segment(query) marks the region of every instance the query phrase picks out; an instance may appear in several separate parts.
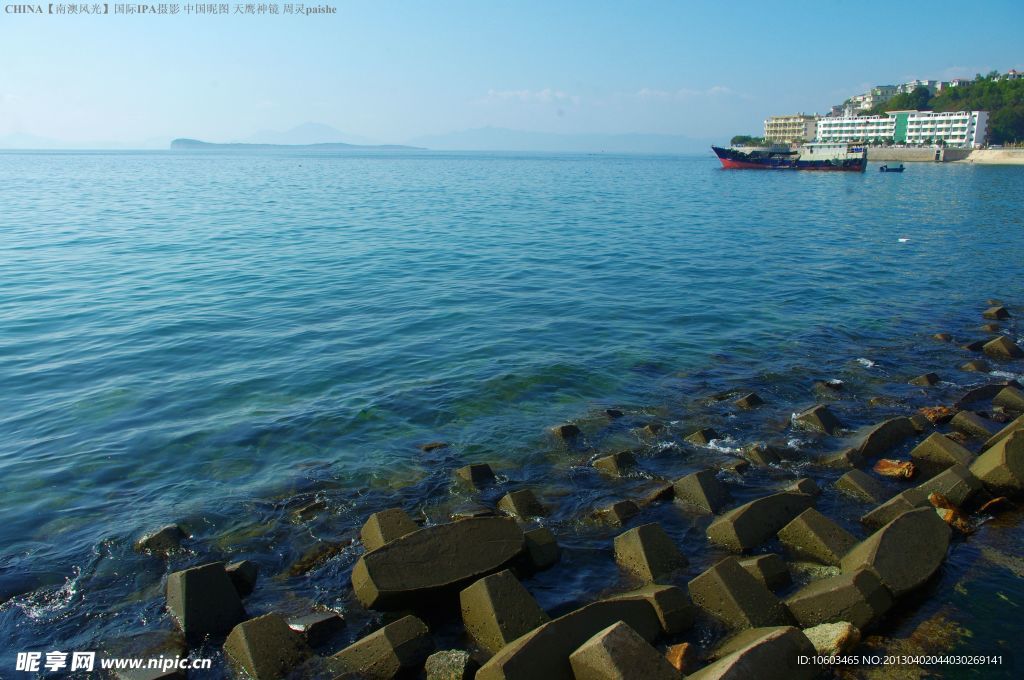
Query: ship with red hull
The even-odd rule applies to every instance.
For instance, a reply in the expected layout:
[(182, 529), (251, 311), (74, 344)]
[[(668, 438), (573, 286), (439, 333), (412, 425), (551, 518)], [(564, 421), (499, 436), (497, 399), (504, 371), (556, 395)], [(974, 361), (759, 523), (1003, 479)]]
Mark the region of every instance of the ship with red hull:
[(748, 149), (726, 148), (712, 146), (724, 169), (793, 170), (865, 172), (867, 160), (866, 147), (862, 145), (841, 143), (809, 143), (801, 145), (796, 150), (785, 147), (777, 147)]

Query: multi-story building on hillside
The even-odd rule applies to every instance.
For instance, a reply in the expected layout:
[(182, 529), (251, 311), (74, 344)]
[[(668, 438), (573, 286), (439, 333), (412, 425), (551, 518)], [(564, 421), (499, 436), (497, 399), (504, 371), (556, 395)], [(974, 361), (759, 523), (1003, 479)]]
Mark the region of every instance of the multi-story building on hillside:
[(827, 117), (819, 120), (817, 126), (817, 141), (828, 142), (851, 142), (884, 143), (912, 145), (928, 145), (941, 144), (954, 147), (973, 148), (984, 145), (987, 132), (988, 113), (983, 111), (945, 112), (918, 111), (892, 111), (880, 116), (855, 116)]
[(814, 140), (817, 134), (817, 122), (820, 117), (815, 114), (807, 114), (799, 113), (794, 115), (772, 116), (764, 121), (764, 136), (768, 141), (776, 143), (790, 143)]

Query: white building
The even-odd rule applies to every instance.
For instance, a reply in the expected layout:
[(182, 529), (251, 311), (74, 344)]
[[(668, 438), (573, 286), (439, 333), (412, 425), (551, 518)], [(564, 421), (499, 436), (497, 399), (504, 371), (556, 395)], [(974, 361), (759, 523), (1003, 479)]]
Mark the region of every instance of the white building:
[(983, 111), (947, 112), (914, 111), (894, 111), (878, 116), (849, 116), (821, 118), (817, 126), (817, 140), (825, 142), (851, 142), (888, 143), (929, 146), (940, 143), (953, 147), (972, 148), (981, 146), (986, 142), (988, 113)]
[(817, 123), (819, 115), (798, 113), (793, 115), (773, 116), (764, 121), (764, 136), (768, 141), (776, 143), (788, 143), (810, 141), (816, 138), (817, 132)]

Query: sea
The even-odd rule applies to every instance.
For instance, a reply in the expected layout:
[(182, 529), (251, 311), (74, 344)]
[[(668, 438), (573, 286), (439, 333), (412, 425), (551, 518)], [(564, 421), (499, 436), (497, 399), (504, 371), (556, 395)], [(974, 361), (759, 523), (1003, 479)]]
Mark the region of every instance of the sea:
[[(252, 559), (262, 573), (246, 611), (297, 616), (317, 608), (336, 610), (348, 619), (336, 647), (374, 630), (385, 619), (358, 606), (347, 578), (361, 550), (357, 530), (370, 512), (400, 506), (426, 525), (447, 521), (457, 509), (488, 507), (509, 488), (531, 487), (551, 512), (543, 520), (563, 545), (560, 564), (523, 582), (553, 615), (630, 584), (612, 558), (611, 538), (621, 530), (593, 521), (592, 509), (737, 454), (751, 441), (776, 440), (793, 451), (792, 460), (725, 478), (739, 501), (809, 475), (826, 491), (817, 508), (863, 537), (857, 518), (868, 507), (831, 490), (836, 473), (813, 467), (815, 458), (849, 445), (856, 430), (922, 406), (950, 402), (972, 385), (1024, 375), (1024, 362), (993, 363), (990, 375), (958, 370), (972, 356), (958, 341), (986, 339), (981, 312), (994, 298), (1016, 315), (998, 331), (1024, 340), (1024, 167), (910, 163), (903, 174), (789, 172), (723, 171), (712, 154), (674, 155), (280, 151), (252, 152), (2, 152), (0, 161), (0, 590), (0, 677), (31, 677), (14, 669), (16, 652), (148, 653), (177, 645), (162, 593), (167, 573), (214, 560)], [(1003, 654), (1010, 665), (1024, 605), (1023, 517), (1010, 513), (958, 542), (929, 593), (880, 629), (889, 649), (926, 649), (939, 638), (944, 652)], [(703, 538), (704, 519), (669, 504), (647, 507), (636, 521), (660, 521), (690, 560), (680, 586), (723, 555)], [(848, 428), (849, 437), (822, 437), (792, 427), (791, 414), (826, 401)], [(137, 553), (134, 540), (171, 522), (188, 532), (184, 550), (167, 558)], [(455, 467), (490, 462), (498, 476), (498, 488), (474, 495), (451, 481)], [(595, 455), (634, 449), (639, 469), (622, 481), (604, 478), (588, 464)], [(1002, 668), (930, 666), (941, 677), (996, 677)], [(218, 640), (189, 652), (214, 658), (213, 669), (189, 677), (226, 677)], [(721, 436), (705, 448), (683, 441), (697, 427), (713, 427)], [(732, 398), (754, 390), (766, 403), (755, 410), (736, 409)], [(568, 444), (551, 435), (552, 426), (572, 422), (582, 436)], [(460, 645), (455, 626), (436, 623), (438, 645)], [(943, 380), (929, 392), (906, 381), (930, 370)], [(692, 638), (709, 646), (723, 631), (706, 624)], [(815, 380), (842, 381), (842, 389), (823, 395)], [(958, 343), (935, 342), (936, 332), (950, 332)]]

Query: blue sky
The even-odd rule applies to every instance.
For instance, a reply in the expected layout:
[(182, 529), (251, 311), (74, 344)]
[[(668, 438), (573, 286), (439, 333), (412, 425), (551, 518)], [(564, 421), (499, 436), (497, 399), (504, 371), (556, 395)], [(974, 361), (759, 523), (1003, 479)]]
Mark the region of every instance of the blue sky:
[(336, 2), (337, 14), (322, 16), (47, 16), (0, 14), (0, 138), (16, 133), (74, 141), (140, 142), (186, 135), (220, 142), (246, 138), (261, 129), (287, 129), (308, 121), (324, 123), (363, 139), (400, 143), (418, 136), (486, 126), (561, 133), (656, 133), (725, 138), (736, 133), (757, 133), (766, 114), (824, 110), (871, 85), (920, 78), (969, 77), (993, 69), (1024, 68), (1024, 2), (784, 2), (440, 2)]

